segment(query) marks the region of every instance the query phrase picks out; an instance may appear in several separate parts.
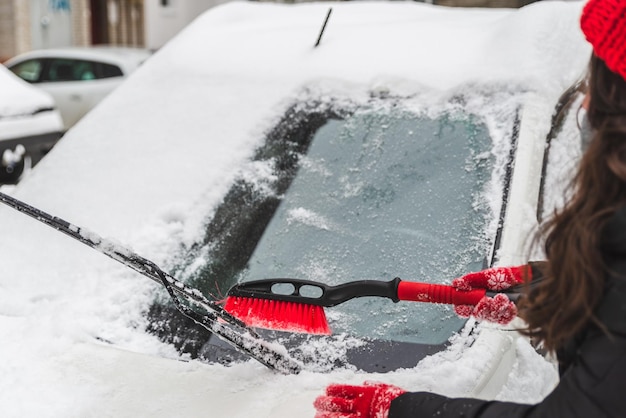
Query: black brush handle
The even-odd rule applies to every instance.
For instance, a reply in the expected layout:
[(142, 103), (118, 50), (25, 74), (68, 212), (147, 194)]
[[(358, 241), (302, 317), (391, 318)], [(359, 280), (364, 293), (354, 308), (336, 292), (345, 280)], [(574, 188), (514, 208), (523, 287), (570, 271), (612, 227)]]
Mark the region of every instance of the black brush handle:
[(395, 302), (399, 302), (398, 293), (398, 286), (401, 281), (398, 277), (390, 281), (365, 280), (337, 285), (329, 289), (324, 296), (325, 302), (325, 306), (331, 307), (357, 297), (384, 297), (390, 299)]
[(228, 291), (228, 296), (235, 296), (289, 302), (302, 303), (326, 307), (332, 307), (357, 297), (373, 296), (378, 297), (386, 297), (398, 303), (397, 289), (401, 281), (398, 277), (390, 281), (364, 280), (351, 282), (334, 286), (308, 280), (281, 278), (267, 279), (247, 282), (236, 285)]

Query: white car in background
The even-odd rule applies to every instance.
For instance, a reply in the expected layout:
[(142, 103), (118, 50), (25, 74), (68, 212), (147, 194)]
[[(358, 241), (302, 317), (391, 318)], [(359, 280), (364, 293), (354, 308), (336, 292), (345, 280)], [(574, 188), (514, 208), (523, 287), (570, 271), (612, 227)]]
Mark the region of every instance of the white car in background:
[(52, 147), (61, 137), (63, 129), (61, 118), (53, 100), (50, 95), (31, 86), (20, 79), (0, 65), (0, 184), (16, 183), (26, 168), (34, 166)]
[(70, 128), (114, 89), (119, 86), (125, 78), (139, 67), (151, 54), (148, 50), (139, 48), (98, 46), (96, 47), (79, 47), (37, 50), (24, 53), (10, 59), (5, 64), (11, 71), (24, 80), (51, 94), (61, 112), (65, 130)]

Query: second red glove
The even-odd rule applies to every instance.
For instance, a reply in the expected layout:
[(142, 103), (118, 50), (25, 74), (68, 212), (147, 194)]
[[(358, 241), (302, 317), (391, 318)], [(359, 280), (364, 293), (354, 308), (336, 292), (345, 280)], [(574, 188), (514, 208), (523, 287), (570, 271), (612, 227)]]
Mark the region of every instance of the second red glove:
[(317, 410), (315, 418), (387, 418), (392, 400), (406, 392), (401, 388), (391, 385), (380, 383), (366, 382), (363, 386), (336, 384), (329, 385), (326, 390), (326, 395), (319, 396), (314, 402), (314, 406)]
[(497, 294), (492, 298), (487, 296), (481, 299), (476, 306), (464, 305), (455, 306), (455, 311), (459, 316), (464, 317), (473, 316), (479, 320), (484, 320), (498, 324), (505, 325), (512, 321), (517, 315), (518, 311), (514, 302), (510, 301), (508, 297), (504, 294)]

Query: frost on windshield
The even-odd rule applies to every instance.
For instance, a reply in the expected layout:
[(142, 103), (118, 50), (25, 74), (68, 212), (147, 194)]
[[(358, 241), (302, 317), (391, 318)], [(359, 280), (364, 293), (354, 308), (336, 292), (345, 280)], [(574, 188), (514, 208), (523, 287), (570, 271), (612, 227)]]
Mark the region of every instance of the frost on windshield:
[[(435, 119), (417, 116), (408, 112), (371, 110), (358, 112), (343, 120), (330, 120), (317, 131), (294, 179), (241, 275), (240, 281), (276, 277), (290, 277), (336, 284), (367, 279), (388, 280), (399, 277), (405, 280), (444, 283), (465, 272), (480, 268), (488, 254), (490, 244), (483, 233), (486, 216), (480, 197), (491, 174), (491, 140), (486, 128), (473, 118), (445, 114)], [(461, 324), (447, 307), (404, 302), (397, 304), (378, 298), (362, 298), (327, 310), (335, 332), (345, 332), (362, 336), (436, 344), (446, 341)]]
[[(236, 282), (272, 278), (293, 278), (317, 281), (330, 285), (361, 280), (390, 280), (396, 277), (409, 281), (445, 283), (469, 271), (476, 271), (489, 264), (496, 240), (494, 227), (503, 197), (503, 180), (500, 176), (509, 153), (515, 111), (491, 112), (491, 116), (463, 109), (463, 105), (442, 106), (436, 113), (429, 107), (428, 113), (407, 106), (371, 103), (338, 109), (331, 104), (292, 107), (266, 138), (253, 159), (241, 170), (241, 174), (207, 223), (205, 239), (185, 254), (176, 274), (207, 295), (220, 300)], [(325, 310), (334, 334), (345, 334), (361, 338), (438, 346), (445, 343), (464, 323), (449, 306), (407, 302), (394, 303), (386, 299), (370, 297), (355, 299)], [(174, 336), (189, 326), (172, 324), (173, 316), (163, 322), (162, 306), (155, 304), (150, 313), (153, 330), (178, 344), (202, 345), (198, 335)], [(482, 110), (484, 102), (479, 100), (475, 109)]]

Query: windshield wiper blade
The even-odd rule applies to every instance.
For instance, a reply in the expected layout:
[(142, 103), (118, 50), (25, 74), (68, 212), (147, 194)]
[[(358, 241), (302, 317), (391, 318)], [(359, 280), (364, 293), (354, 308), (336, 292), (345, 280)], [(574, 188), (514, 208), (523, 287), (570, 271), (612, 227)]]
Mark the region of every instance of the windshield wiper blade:
[[(104, 238), (90, 231), (53, 216), (10, 196), (0, 192), (0, 202), (45, 224), (71, 237), (149, 278), (163, 285), (169, 293), (180, 312), (233, 346), (238, 350), (248, 355), (271, 369), (287, 374), (295, 374), (302, 370), (302, 365), (287, 354), (279, 352), (244, 323), (227, 312), (218, 303), (209, 300), (199, 291), (179, 281), (158, 267), (155, 263), (136, 254), (132, 251), (118, 244)], [(181, 303), (176, 294), (183, 297), (193, 304), (202, 308), (206, 312), (200, 313)]]

